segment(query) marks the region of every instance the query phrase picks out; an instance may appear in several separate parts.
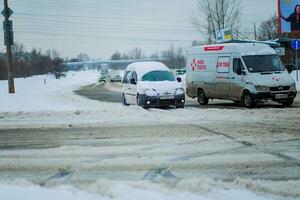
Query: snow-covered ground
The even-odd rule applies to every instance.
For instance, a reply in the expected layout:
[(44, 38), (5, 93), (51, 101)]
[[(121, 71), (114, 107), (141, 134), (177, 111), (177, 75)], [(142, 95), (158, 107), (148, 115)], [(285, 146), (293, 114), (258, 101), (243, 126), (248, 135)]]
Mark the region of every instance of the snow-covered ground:
[[(168, 187), (148, 182), (123, 182), (101, 181), (93, 184), (88, 187), (84, 186), (77, 188), (70, 186), (60, 186), (49, 188), (42, 187), (21, 181), (22, 182), (11, 184), (0, 184), (0, 195), (1, 199), (20, 200), (28, 199), (33, 200), (67, 200), (134, 200), (138, 199), (149, 200), (255, 200), (272, 200), (277, 198), (270, 196), (265, 197), (245, 189), (235, 189), (234, 185), (227, 184), (227, 187), (230, 187), (234, 189), (217, 189), (222, 183), (211, 180), (203, 180), (203, 183), (195, 182), (194, 184), (185, 182), (186, 186), (179, 185), (174, 187)], [(190, 191), (186, 189), (191, 186)]]
[[(233, 134), (234, 138), (238, 135), (240, 140), (264, 145), (264, 141), (273, 142), (283, 140), (296, 141), (299, 136), (295, 133), (299, 130), (298, 119), (300, 112), (299, 108), (287, 108), (239, 109), (210, 108), (202, 109), (191, 107), (184, 109), (172, 109), (168, 110), (154, 109), (145, 110), (139, 107), (133, 106), (126, 107), (118, 103), (106, 103), (92, 100), (76, 95), (73, 91), (85, 85), (97, 83), (98, 71), (86, 71), (84, 72), (69, 72), (66, 77), (58, 80), (51, 76), (36, 76), (24, 79), (16, 79), (16, 94), (7, 94), (7, 81), (0, 81), (0, 130), (23, 128), (68, 127), (94, 127), (124, 125), (130, 126), (147, 125), (161, 125), (170, 124), (207, 126), (214, 131), (222, 131)], [(299, 181), (270, 182), (261, 180), (246, 180), (240, 179), (229, 183), (203, 178), (205, 179), (181, 180), (175, 183), (157, 184), (147, 181), (135, 182), (113, 181), (99, 181), (90, 185), (69, 186), (63, 185), (58, 185), (43, 187), (22, 181), (14, 181), (0, 180), (0, 199), (29, 199), (33, 200), (38, 199), (75, 199), (99, 200), (108, 199), (124, 200), (135, 199), (170, 199), (230, 200), (238, 199), (253, 200), (282, 199), (286, 196), (293, 199), (299, 198)], [(80, 164), (84, 167), (89, 167), (85, 160), (90, 156), (99, 157), (104, 151), (106, 146), (100, 146), (96, 152), (90, 151), (93, 147), (87, 146), (83, 147), (79, 145), (75, 147), (65, 146), (58, 148), (38, 150), (0, 150), (0, 159), (3, 163), (3, 169), (13, 173), (30, 172), (34, 166), (51, 165), (46, 161), (42, 164), (43, 159), (34, 160), (32, 154), (43, 158), (51, 155), (60, 157), (54, 163), (66, 161), (70, 165)], [(158, 138), (162, 143), (155, 143), (163, 149), (153, 150), (141, 145), (134, 151), (153, 151), (156, 155), (160, 155), (176, 142), (167, 138)], [(173, 146), (184, 154), (187, 150), (200, 148), (197, 143), (193, 146), (180, 135), (175, 141), (184, 142), (190, 149)], [(232, 161), (223, 156), (216, 155), (215, 159), (201, 160), (196, 162), (219, 162), (223, 165), (225, 161)], [(260, 158), (256, 152), (240, 156), (248, 162), (251, 158), (258, 162)], [(132, 163), (143, 165), (145, 160), (135, 157), (133, 153), (129, 151), (128, 155), (133, 156)], [(148, 161), (153, 164), (153, 159), (157, 162), (163, 162), (159, 156), (150, 156)], [(201, 152), (214, 150), (211, 143), (207, 146), (202, 146)], [(67, 153), (75, 153), (78, 157), (75, 161), (66, 159), (72, 157)], [(288, 151), (290, 156), (297, 158), (298, 151)], [(117, 156), (112, 162), (123, 163), (123, 159)], [(281, 160), (272, 154), (265, 156), (273, 160)], [(118, 146), (111, 149), (124, 152), (125, 150)], [(134, 138), (128, 137), (128, 141), (131, 147)], [(16, 172), (9, 168), (11, 166), (18, 168)], [(118, 145), (122, 142), (116, 140), (114, 144)], [(174, 149), (172, 149), (166, 153), (174, 153)], [(143, 139), (141, 141), (154, 145)], [(265, 166), (257, 166), (263, 170)], [(210, 137), (217, 137), (209, 133)], [(265, 137), (258, 137), (261, 133)], [(78, 156), (86, 152), (83, 157)], [(241, 126), (240, 131), (236, 126)], [(192, 150), (189, 155), (194, 155)]]
[(60, 111), (75, 110), (79, 108), (91, 108), (93, 105), (86, 105), (83, 99), (79, 98), (77, 99), (75, 95), (72, 94), (74, 90), (83, 85), (93, 84), (97, 82), (99, 76), (97, 71), (83, 71), (79, 72), (68, 72), (66, 78), (55, 79), (53, 75), (48, 75), (34, 76), (26, 79), (21, 78), (15, 79), (16, 94), (7, 94), (7, 81), (0, 81), (0, 103), (0, 112), (18, 112), (25, 111), (23, 112), (52, 111)]
[[(214, 108), (208, 109), (200, 109), (188, 106), (185, 110), (179, 109), (164, 110), (156, 109), (145, 110), (139, 107), (133, 106), (125, 107), (118, 103), (108, 103), (91, 100), (81, 96), (76, 95), (73, 91), (85, 85), (97, 83), (98, 75), (98, 71), (85, 71), (83, 72), (69, 72), (65, 78), (60, 79), (56, 79), (52, 76), (35, 76), (24, 79), (15, 79), (16, 90), (16, 94), (7, 94), (7, 81), (0, 81), (0, 128), (7, 128), (56, 127), (60, 125), (66, 126), (70, 125), (89, 125), (118, 124), (159, 124), (172, 123), (187, 124), (211, 122), (215, 122), (222, 123), (238, 121), (243, 122), (270, 121), (270, 119), (276, 120), (280, 123), (280, 118), (291, 118), (290, 123), (292, 124), (299, 114), (300, 111), (291, 108), (279, 109), (268, 109), (267, 113), (265, 109), (256, 109), (252, 110), (244, 109), (218, 109)], [(286, 124), (282, 122), (283, 127), (291, 124)], [(45, 78), (46, 84), (43, 83)]]

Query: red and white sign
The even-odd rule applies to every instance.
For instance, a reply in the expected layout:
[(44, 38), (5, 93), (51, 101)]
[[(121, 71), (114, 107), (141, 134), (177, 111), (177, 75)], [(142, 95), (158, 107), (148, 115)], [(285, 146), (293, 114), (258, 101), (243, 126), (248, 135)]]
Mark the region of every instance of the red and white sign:
[(220, 73), (227, 73), (229, 72), (230, 64), (230, 57), (219, 57), (217, 63), (217, 72)]
[(205, 62), (206, 61), (202, 60), (193, 59), (191, 65), (193, 71), (198, 70), (203, 71), (201, 70), (206, 70), (207, 68), (205, 64)]
[(205, 49), (203, 50), (208, 51), (220, 51), (224, 49), (224, 46), (208, 46), (203, 48)]

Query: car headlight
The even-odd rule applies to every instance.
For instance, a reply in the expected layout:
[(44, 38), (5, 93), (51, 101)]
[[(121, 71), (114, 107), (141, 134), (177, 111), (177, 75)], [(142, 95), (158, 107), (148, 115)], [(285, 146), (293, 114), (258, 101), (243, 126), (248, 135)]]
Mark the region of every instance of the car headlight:
[(144, 89), (144, 93), (146, 96), (150, 96), (153, 97), (158, 95), (156, 91), (157, 90), (151, 89), (146, 89), (145, 91)]
[(291, 91), (296, 91), (297, 90), (295, 82), (290, 88)]
[(185, 92), (183, 88), (178, 88), (177, 90), (176, 88), (175, 95), (181, 95), (185, 93), (183, 92)]
[(269, 88), (265, 86), (255, 86), (255, 89), (259, 92), (268, 92), (269, 90)]

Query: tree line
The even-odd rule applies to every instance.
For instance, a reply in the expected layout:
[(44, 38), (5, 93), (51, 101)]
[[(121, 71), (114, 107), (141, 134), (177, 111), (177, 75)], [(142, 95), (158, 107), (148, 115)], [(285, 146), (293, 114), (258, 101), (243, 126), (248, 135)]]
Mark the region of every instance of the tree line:
[[(13, 74), (16, 78), (33, 76), (34, 75), (40, 75), (50, 73), (54, 74), (57, 78), (61, 76), (63, 72), (67, 71), (67, 67), (64, 64), (64, 59), (60, 57), (59, 53), (54, 49), (50, 49), (43, 52), (41, 50), (33, 49), (28, 52), (23, 44), (16, 43), (12, 48), (13, 60)], [(7, 80), (7, 67), (6, 54), (1, 52), (0, 55), (0, 80)]]
[[(172, 44), (169, 49), (159, 52), (155, 52), (150, 55), (151, 56), (146, 56), (145, 52), (141, 49), (139, 48), (135, 48), (131, 50), (126, 53), (126, 52), (120, 53), (122, 52), (117, 51), (111, 55), (111, 60), (116, 60), (114, 61), (121, 60), (140, 60), (147, 59), (160, 61), (167, 65), (169, 68), (174, 69), (184, 68), (186, 64), (186, 62), (185, 49), (181, 47), (174, 47)], [(125, 68), (127, 64), (121, 64), (117, 63), (115, 64), (111, 64), (111, 68), (116, 69)]]

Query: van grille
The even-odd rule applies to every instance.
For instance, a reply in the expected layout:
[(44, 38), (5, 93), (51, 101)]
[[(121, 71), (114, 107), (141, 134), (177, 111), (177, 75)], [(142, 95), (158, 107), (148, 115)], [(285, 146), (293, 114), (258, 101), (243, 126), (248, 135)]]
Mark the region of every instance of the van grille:
[(290, 86), (281, 86), (277, 87), (270, 87), (270, 91), (285, 91), (290, 89)]

